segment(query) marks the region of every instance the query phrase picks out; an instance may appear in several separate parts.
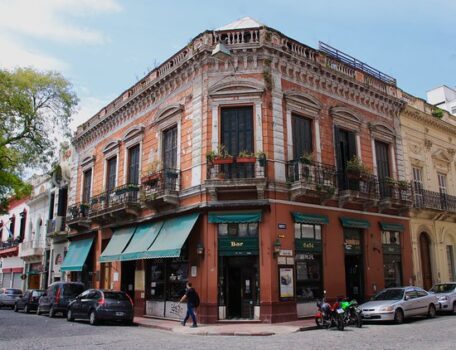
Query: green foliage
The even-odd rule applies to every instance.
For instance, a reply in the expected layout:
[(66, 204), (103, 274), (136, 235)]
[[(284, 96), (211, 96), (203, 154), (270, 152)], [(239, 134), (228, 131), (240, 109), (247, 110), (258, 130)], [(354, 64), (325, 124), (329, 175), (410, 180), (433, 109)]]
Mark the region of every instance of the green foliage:
[(444, 114), (443, 110), (437, 107), (432, 111), (432, 115), (435, 117), (440, 119), (443, 118)]
[(70, 83), (60, 74), (55, 72), (41, 72), (28, 68), (20, 68), (13, 71), (0, 70), (0, 212), (7, 210), (7, 200), (11, 197), (21, 197), (30, 193), (31, 187), (22, 181), (21, 177), (25, 168), (41, 168), (46, 172), (54, 159), (58, 137), (70, 136), (69, 123), (78, 101)]

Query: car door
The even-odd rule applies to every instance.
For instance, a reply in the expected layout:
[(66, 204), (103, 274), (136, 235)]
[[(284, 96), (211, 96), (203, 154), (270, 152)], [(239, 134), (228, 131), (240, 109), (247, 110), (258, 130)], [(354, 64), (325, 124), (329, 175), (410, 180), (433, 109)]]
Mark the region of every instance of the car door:
[(86, 290), (88, 291), (85, 291), (76, 297), (74, 302), (72, 303), (71, 308), (74, 317), (79, 317), (83, 314), (82, 309), (83, 309), (82, 302), (83, 300), (87, 298), (87, 296), (90, 292), (90, 290)]
[(419, 288), (416, 288), (417, 297), (416, 300), (416, 305), (417, 309), (416, 314), (419, 315), (423, 315), (427, 314), (429, 306), (431, 302), (431, 298), (430, 298), (428, 293), (424, 290)]
[(23, 296), (19, 299), (18, 298), (17, 304), (19, 309), (23, 309), (27, 303), (30, 297), (31, 292), (30, 291), (26, 291)]
[(88, 314), (91, 307), (97, 294), (96, 290), (87, 290), (88, 294), (82, 293), (85, 294), (83, 298), (81, 298), (81, 317), (88, 318), (89, 316)]
[(405, 317), (416, 315), (417, 310), (416, 309), (416, 303), (417, 295), (415, 290), (413, 289), (408, 289), (410, 290), (406, 290), (403, 303)]
[(53, 291), (56, 286), (50, 285), (45, 294), (40, 298), (39, 305), (40, 311), (43, 312), (49, 311), (50, 307), (50, 300), (52, 300), (53, 292)]

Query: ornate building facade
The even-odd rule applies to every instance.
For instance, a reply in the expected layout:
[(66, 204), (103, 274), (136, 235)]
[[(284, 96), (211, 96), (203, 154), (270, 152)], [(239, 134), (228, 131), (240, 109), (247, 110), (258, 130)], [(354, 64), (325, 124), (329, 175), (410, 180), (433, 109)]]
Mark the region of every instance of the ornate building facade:
[(68, 279), (84, 281), (87, 286), (122, 289), (134, 296), (136, 314), (178, 318), (182, 311), (177, 303), (187, 280), (191, 280), (201, 296), (199, 315), (203, 323), (226, 319), (259, 319), (265, 322), (288, 320), (313, 313), (316, 299), (326, 290), (329, 298), (345, 295), (363, 300), (385, 286), (408, 284), (413, 276), (408, 213), (412, 201), (411, 188), (405, 181), (399, 114), (404, 102), (398, 98), (394, 79), (385, 75), (326, 45), (313, 49), (251, 19), (246, 18), (214, 31), (206, 31), (79, 127), (74, 138), (75, 155), (73, 163), (67, 223), (71, 230), (69, 251), (62, 265)]

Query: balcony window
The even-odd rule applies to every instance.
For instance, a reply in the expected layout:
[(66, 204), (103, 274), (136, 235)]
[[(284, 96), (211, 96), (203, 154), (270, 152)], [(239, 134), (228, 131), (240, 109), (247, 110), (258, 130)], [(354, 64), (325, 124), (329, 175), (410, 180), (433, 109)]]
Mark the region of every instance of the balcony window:
[(85, 203), (89, 203), (91, 192), (92, 173), (92, 169), (88, 169), (90, 170), (86, 170), (83, 174), (83, 185), (82, 202)]
[(293, 114), (292, 117), (292, 130), (293, 150), (293, 154), (295, 161), (304, 155), (312, 153), (312, 129), (311, 125), (312, 121), (310, 119), (306, 118)]
[(128, 183), (131, 184), (138, 184), (139, 179), (139, 175), (140, 153), (140, 147), (141, 146), (137, 145), (130, 148), (129, 147), (128, 154)]
[(107, 162), (107, 171), (106, 188), (107, 192), (109, 192), (113, 190), (116, 186), (116, 182), (117, 162), (117, 157), (112, 157), (114, 158), (110, 158)]

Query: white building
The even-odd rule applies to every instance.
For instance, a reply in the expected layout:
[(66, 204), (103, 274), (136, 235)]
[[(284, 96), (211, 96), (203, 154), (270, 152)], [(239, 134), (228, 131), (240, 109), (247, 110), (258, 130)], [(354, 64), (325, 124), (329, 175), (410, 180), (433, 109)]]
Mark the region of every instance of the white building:
[(427, 102), (444, 110), (445, 110), (454, 115), (456, 115), (456, 89), (451, 88), (444, 85), (428, 91), (427, 92)]

